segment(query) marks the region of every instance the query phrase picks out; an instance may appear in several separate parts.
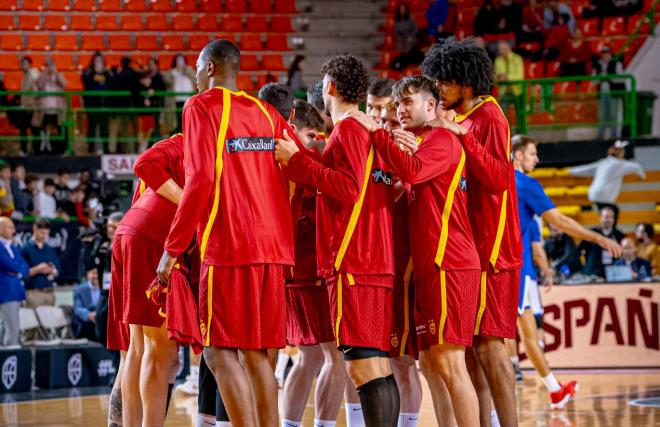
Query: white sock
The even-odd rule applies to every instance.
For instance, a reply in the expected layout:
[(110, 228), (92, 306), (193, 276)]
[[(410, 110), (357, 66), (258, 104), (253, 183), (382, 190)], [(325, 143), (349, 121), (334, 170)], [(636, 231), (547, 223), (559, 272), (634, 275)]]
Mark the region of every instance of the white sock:
[(231, 423), (228, 421), (216, 421), (215, 423), (215, 427), (231, 427)]
[(397, 427), (416, 427), (419, 419), (419, 413), (400, 413), (399, 415)]
[(494, 427), (500, 427), (500, 425), (496, 410), (491, 410), (491, 426)]
[(511, 357), (511, 360), (514, 365), (518, 365), (519, 363), (519, 358), (518, 356), (515, 356)]
[(336, 425), (336, 421), (321, 420), (315, 419), (314, 420), (314, 427), (335, 427)]
[(199, 376), (199, 366), (197, 365), (191, 365), (190, 367), (190, 371), (189, 376), (192, 378), (197, 379)]
[(544, 350), (544, 348), (545, 344), (543, 340), (540, 340), (539, 343), (539, 347), (542, 349), (540, 350)]
[(278, 382), (282, 382), (284, 378), (284, 375), (288, 361), (290, 356), (282, 351), (280, 351), (278, 355), (275, 372), (275, 377), (277, 378)]
[(345, 406), (347, 427), (365, 427), (365, 424), (362, 409), (360, 403), (346, 403)]
[(198, 414), (196, 427), (215, 427), (216, 423), (216, 417), (214, 416), (210, 416), (202, 414)]
[(542, 381), (550, 393), (560, 391), (561, 387), (559, 383), (553, 373), (551, 373), (547, 376), (542, 378)]
[(300, 427), (302, 426), (302, 422), (299, 422), (282, 419), (281, 427)]

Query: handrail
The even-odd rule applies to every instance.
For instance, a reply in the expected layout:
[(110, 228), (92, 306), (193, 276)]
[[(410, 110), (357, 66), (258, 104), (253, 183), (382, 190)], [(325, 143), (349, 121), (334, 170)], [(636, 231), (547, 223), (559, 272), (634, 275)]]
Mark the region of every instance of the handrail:
[(639, 32), (644, 24), (644, 19), (649, 19), (650, 32), (651, 36), (654, 36), (655, 20), (655, 12), (657, 8), (660, 4), (660, 0), (654, 0), (651, 4), (648, 11), (644, 13), (643, 18), (639, 20), (633, 32), (628, 35), (625, 42), (619, 50), (614, 56), (616, 59), (620, 59), (625, 51), (629, 45), (633, 43), (635, 39), (639, 36)]

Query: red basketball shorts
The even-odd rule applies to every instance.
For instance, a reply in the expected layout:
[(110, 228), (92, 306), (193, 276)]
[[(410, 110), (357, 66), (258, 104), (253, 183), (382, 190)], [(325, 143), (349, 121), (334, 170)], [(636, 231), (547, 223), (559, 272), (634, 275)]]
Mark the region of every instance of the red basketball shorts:
[(480, 270), (460, 270), (454, 271), (438, 270), (438, 271), (420, 278), (415, 277), (415, 318), (419, 350), (428, 350), (432, 345), (447, 343), (464, 346), (471, 346), (472, 342), (479, 291)]
[(481, 272), (481, 283), (478, 301), (479, 302), (474, 334), (480, 335), (514, 339), (516, 334), (516, 323), (518, 315), (517, 311), (520, 288), (520, 270), (516, 269), (497, 273)]
[(286, 284), (286, 321), (287, 325), (286, 332), (288, 345), (307, 346), (334, 341), (327, 286), (321, 282), (295, 282)]
[(274, 264), (261, 264), (232, 267), (205, 265), (201, 266), (201, 278), (199, 286), (199, 305), (200, 327), (204, 346), (247, 349), (283, 348), (286, 342), (286, 334), (284, 266)]
[(331, 319), (337, 346), (361, 347), (377, 349), (384, 352), (390, 352), (390, 337), (392, 329), (393, 285), (393, 276), (364, 276), (358, 277), (342, 273), (328, 279), (327, 283), (329, 295)]
[(110, 315), (115, 320), (130, 324), (155, 327), (160, 327), (165, 319), (159, 315), (159, 307), (150, 300), (147, 295), (148, 288), (156, 276), (158, 264), (163, 252), (163, 245), (141, 235), (127, 235), (123, 234), (115, 237), (112, 256), (111, 301), (112, 310)]
[(107, 335), (107, 350), (128, 351), (130, 340), (130, 332), (129, 325), (120, 321), (117, 321), (108, 316)]
[(418, 353), (414, 313), (414, 296), (415, 294), (411, 271), (404, 277), (396, 277), (394, 282), (393, 293), (393, 309), (392, 330), (390, 338), (390, 347), (389, 354), (391, 358), (401, 357), (407, 355), (418, 358)]

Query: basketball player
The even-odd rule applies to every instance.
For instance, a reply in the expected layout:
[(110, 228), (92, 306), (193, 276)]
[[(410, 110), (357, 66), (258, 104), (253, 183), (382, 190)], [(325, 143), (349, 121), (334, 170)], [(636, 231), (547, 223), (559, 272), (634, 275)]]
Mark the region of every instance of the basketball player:
[(471, 346), (480, 283), (480, 265), (467, 212), (466, 156), (457, 137), (444, 129), (428, 130), (424, 125), (436, 117), (435, 113), (438, 97), (433, 80), (422, 76), (405, 77), (393, 86), (393, 99), (398, 104), (397, 114), (403, 129), (413, 131), (420, 140), (419, 148), (413, 156), (403, 152), (383, 130), (376, 132), (373, 139), (378, 151), (403, 181), (411, 184), (410, 209), (411, 244), (415, 277), (415, 320), (421, 359), (429, 358), (431, 371), (429, 376), (440, 376), (447, 386), (457, 423), (461, 426), (479, 426), (479, 403), (465, 363), (465, 348)]
[(325, 140), (331, 133), (334, 128), (334, 125), (330, 116), (325, 108), (323, 94), (323, 80), (318, 80), (307, 89), (307, 102), (313, 106), (319, 113), (323, 119), (325, 124), (325, 128), (323, 132), (319, 134), (319, 138)]
[(399, 394), (387, 355), (391, 330), (393, 274), (392, 231), (391, 212), (393, 201), (392, 185), (382, 180), (372, 180), (372, 174), (383, 169), (382, 161), (374, 152), (369, 135), (358, 122), (346, 116), (351, 112), (358, 111), (358, 104), (364, 100), (369, 82), (369, 72), (365, 65), (352, 55), (333, 56), (322, 68), (324, 107), (329, 111), (335, 126), (320, 163), (301, 152), (291, 139), (277, 140), (276, 159), (288, 167), (288, 175), (296, 183), (313, 185), (319, 192), (317, 199), (317, 252), (318, 274), (325, 279), (328, 287), (336, 344), (344, 353), (347, 371), (358, 392), (367, 426), (388, 426), (397, 424), (399, 409)]
[(220, 38), (207, 44), (198, 56), (196, 77), (199, 93), (187, 101), (183, 115), (186, 186), (168, 237), (158, 270), (160, 280), (167, 281), (178, 256), (187, 248), (196, 230), (202, 259), (200, 286), (200, 326), (205, 347), (204, 358), (216, 380), (232, 424), (236, 426), (276, 425), (278, 421), (277, 386), (267, 351), (285, 346), (284, 266), (294, 265), (293, 234), (286, 179), (273, 158), (274, 137), (281, 137), (288, 126), (274, 108), (239, 90), (236, 82), (240, 64), (240, 52), (233, 43)]
[(390, 101), (392, 89), (395, 82), (393, 79), (383, 78), (377, 78), (371, 82), (367, 92), (366, 114), (370, 116), (376, 123), (380, 123), (383, 110), (384, 110)]
[(272, 82), (262, 86), (257, 95), (258, 99), (269, 103), (281, 114), (286, 121), (290, 121), (292, 117), (294, 105), (294, 97), (292, 89), (287, 84)]

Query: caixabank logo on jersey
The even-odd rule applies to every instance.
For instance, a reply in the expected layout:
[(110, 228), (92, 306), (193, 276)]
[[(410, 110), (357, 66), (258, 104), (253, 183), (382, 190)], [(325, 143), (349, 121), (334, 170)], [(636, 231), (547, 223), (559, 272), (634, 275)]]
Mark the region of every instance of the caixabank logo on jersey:
[(383, 184), (387, 186), (392, 186), (393, 182), (392, 173), (381, 169), (374, 169), (372, 173), (372, 180), (374, 184)]
[(227, 152), (231, 154), (245, 152), (257, 152), (274, 151), (275, 144), (273, 137), (242, 137), (240, 138), (233, 138), (226, 141), (226, 146)]

